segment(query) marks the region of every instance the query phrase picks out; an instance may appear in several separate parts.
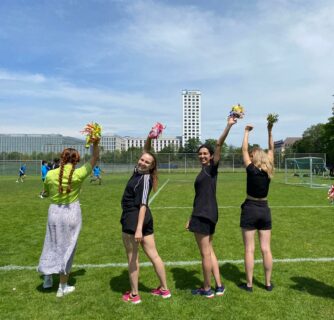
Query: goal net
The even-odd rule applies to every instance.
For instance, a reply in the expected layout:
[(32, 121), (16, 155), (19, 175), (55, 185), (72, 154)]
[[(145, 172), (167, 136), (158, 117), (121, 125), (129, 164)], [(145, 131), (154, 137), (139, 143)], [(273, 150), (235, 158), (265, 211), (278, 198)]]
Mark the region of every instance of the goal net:
[(26, 174), (29, 176), (41, 175), (41, 160), (0, 160), (0, 175), (5, 176), (10, 176), (17, 175), (18, 177), (20, 168), (24, 163), (26, 166)]
[(326, 167), (324, 159), (319, 157), (303, 157), (299, 158), (289, 158), (285, 159), (285, 184), (303, 185), (311, 187), (311, 188), (328, 187), (330, 186), (329, 176), (329, 172)]

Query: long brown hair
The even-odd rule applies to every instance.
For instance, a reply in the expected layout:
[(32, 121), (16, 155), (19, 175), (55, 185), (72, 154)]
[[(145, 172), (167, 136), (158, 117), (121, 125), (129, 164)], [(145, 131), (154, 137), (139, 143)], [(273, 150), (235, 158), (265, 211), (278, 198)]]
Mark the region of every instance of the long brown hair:
[(251, 152), (252, 152), (253, 157), (252, 161), (254, 165), (267, 173), (270, 178), (272, 178), (274, 173), (274, 165), (270, 159), (269, 159), (268, 155), (263, 149), (256, 147), (257, 148), (253, 148)]
[(158, 179), (157, 164), (157, 160), (155, 155), (150, 152), (147, 152), (147, 151), (142, 154), (146, 154), (150, 155), (153, 159), (152, 166), (149, 170), (150, 176), (152, 177), (153, 183), (153, 187), (154, 193), (157, 190), (158, 186)]
[(72, 148), (65, 148), (61, 154), (60, 164), (59, 181), (58, 191), (59, 193), (63, 193), (63, 188), (62, 184), (63, 178), (64, 166), (69, 163), (73, 165), (72, 166), (68, 179), (68, 185), (66, 189), (66, 193), (70, 193), (71, 191), (71, 186), (73, 173), (75, 169), (76, 164), (80, 161), (80, 156), (77, 150)]

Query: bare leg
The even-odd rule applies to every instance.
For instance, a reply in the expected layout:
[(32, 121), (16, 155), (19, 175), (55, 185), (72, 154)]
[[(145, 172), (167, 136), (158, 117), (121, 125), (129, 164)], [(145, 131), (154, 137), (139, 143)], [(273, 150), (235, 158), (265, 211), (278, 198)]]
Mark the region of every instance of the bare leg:
[(218, 261), (213, 248), (212, 244), (213, 236), (211, 235), (209, 239), (210, 239), (210, 243), (211, 259), (212, 269), (212, 273), (214, 277), (217, 287), (221, 287), (222, 285), (220, 273)]
[(142, 246), (143, 249), (145, 253), (152, 263), (154, 267), (156, 273), (158, 277), (160, 282), (160, 286), (162, 290), (166, 290), (168, 289), (167, 285), (165, 269), (164, 264), (162, 260), (157, 251), (153, 234), (151, 234), (143, 237)]
[(252, 287), (253, 276), (254, 264), (254, 260), (255, 242), (254, 238), (255, 236), (256, 230), (252, 230), (242, 229), (243, 240), (244, 244), (245, 254), (244, 252), (245, 265), (246, 277), (247, 285), (248, 287)]
[(138, 244), (135, 240), (134, 235), (123, 233), (122, 234), (123, 242), (124, 244), (128, 260), (128, 267), (130, 284), (131, 288), (131, 292), (134, 296), (138, 294), (138, 290), (139, 268), (139, 264), (138, 257), (139, 259), (138, 250)]
[(67, 274), (68, 275), (62, 274), (59, 275), (60, 279), (60, 284), (64, 284), (63, 285), (67, 283), (69, 278), (69, 275)]
[(204, 284), (203, 286), (204, 290), (209, 290), (211, 287), (211, 282), (212, 264), (211, 249), (210, 240), (210, 236), (197, 233), (194, 233), (200, 252), (202, 259), (202, 267), (204, 280)]
[(270, 287), (271, 283), (271, 278), (273, 262), (272, 261), (272, 255), (270, 246), (271, 234), (271, 230), (259, 230), (259, 238), (261, 249), (263, 260), (263, 264), (265, 275), (265, 285)]

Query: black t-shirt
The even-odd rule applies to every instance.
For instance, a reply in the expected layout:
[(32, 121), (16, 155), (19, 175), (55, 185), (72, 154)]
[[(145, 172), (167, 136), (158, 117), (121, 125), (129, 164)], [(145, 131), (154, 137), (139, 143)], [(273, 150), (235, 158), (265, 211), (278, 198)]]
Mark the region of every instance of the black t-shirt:
[(148, 206), (149, 195), (151, 191), (153, 182), (150, 174), (143, 174), (139, 173), (135, 171), (129, 180), (124, 191), (121, 203), (123, 212), (127, 212), (138, 211), (139, 213), (140, 206), (143, 205)]
[(191, 215), (205, 218), (209, 220), (214, 223), (217, 223), (218, 219), (218, 208), (216, 198), (216, 189), (218, 170), (218, 163), (215, 165), (212, 159), (209, 166), (203, 166), (201, 171), (198, 175), (196, 179), (194, 184), (195, 190), (195, 196), (193, 206), (193, 211)]
[(270, 179), (267, 173), (264, 171), (258, 168), (252, 163), (251, 163), (247, 166), (246, 170), (247, 174), (247, 194), (250, 196), (257, 198), (263, 198), (267, 197), (269, 189)]

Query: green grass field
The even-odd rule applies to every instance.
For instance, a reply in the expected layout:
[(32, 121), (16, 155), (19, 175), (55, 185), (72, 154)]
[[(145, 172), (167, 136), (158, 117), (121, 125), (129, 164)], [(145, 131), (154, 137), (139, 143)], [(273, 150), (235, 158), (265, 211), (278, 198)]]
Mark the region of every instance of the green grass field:
[[(16, 266), (35, 267), (38, 263), (44, 239), (49, 200), (37, 197), (42, 186), (38, 177), (28, 177), (24, 183), (15, 183), (16, 177), (1, 177), (0, 228), (0, 319), (200, 319), (334, 319), (334, 235), (333, 231), (334, 209), (327, 201), (327, 189), (313, 189), (282, 184), (283, 178), (279, 173), (271, 185), (269, 203), (272, 209), (273, 226), (272, 237), (273, 259), (332, 258), (327, 261), (279, 261), (274, 264), (273, 281), (275, 288), (271, 293), (263, 290), (263, 272), (261, 263), (255, 265), (254, 293), (250, 294), (240, 290), (237, 286), (244, 278), (244, 266), (239, 260), (243, 259), (243, 248), (239, 224), (240, 205), (245, 197), (245, 173), (219, 173), (217, 195), (220, 208), (220, 217), (214, 240), (215, 252), (221, 262), (221, 273), (227, 289), (225, 296), (209, 299), (191, 295), (190, 290), (202, 284), (201, 264), (171, 264), (166, 266), (168, 283), (173, 295), (171, 299), (164, 300), (150, 295), (150, 289), (158, 285), (152, 266), (142, 266), (140, 277), (140, 292), (143, 302), (139, 305), (127, 304), (121, 301), (121, 294), (129, 288), (127, 267), (111, 265), (126, 262), (121, 236), (120, 215), (120, 200), (129, 175), (119, 174), (105, 174), (102, 186), (84, 183), (81, 195), (83, 218), (83, 227), (80, 235), (70, 282), (76, 286), (76, 292), (63, 298), (56, 298), (58, 278), (52, 290), (42, 291), (42, 277), (33, 269), (7, 270), (3, 266)], [(160, 186), (169, 179), (165, 186), (152, 201), (151, 208), (154, 217), (156, 244), (164, 262), (199, 261), (200, 257), (193, 235), (185, 230), (184, 226), (190, 214), (194, 194), (193, 185), (196, 174), (162, 174), (160, 178)], [(142, 252), (140, 262), (148, 261)], [(257, 246), (256, 258), (260, 260), (261, 256)]]

